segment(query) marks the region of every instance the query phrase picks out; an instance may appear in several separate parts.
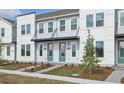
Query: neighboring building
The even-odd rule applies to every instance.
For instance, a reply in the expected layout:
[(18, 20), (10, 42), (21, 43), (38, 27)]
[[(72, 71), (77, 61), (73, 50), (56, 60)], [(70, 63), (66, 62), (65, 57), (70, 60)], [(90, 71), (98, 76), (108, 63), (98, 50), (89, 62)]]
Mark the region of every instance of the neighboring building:
[[(31, 13), (17, 16), (17, 34), (16, 31), (12, 34), (12, 32), (7, 38), (18, 35), (16, 40), (9, 39), (9, 43), (10, 45), (10, 40), (16, 43), (11, 43), (12, 45), (16, 45), (14, 49), (16, 55), (11, 53), (13, 55), (13, 59), (16, 59), (17, 61), (30, 62), (35, 62), (40, 63), (40, 62), (61, 63), (80, 63), (82, 58), (84, 47), (83, 42), (85, 42), (87, 38), (87, 30), (89, 30), (95, 39), (94, 46), (95, 44), (96, 50), (96, 56), (98, 56), (101, 61), (100, 65), (106, 65), (110, 66), (115, 65), (123, 65), (124, 63), (124, 14), (124, 10), (119, 9), (99, 9), (93, 10), (89, 9), (85, 10), (73, 9), (65, 9), (49, 13), (36, 15), (35, 13)], [(13, 23), (11, 23), (7, 21), (9, 23), (10, 27), (13, 27)], [(4, 59), (9, 59), (6, 55)], [(5, 43), (8, 40), (4, 40)], [(4, 22), (5, 21), (1, 20), (0, 21)], [(4, 25), (5, 24), (1, 23), (0, 24)], [(16, 49), (17, 47), (17, 51), (16, 53)]]
[(16, 23), (14, 21), (1, 17), (0, 18), (0, 36), (1, 48), (0, 46), (1, 49), (0, 50), (2, 50), (0, 54), (1, 59), (8, 60), (16, 60), (15, 53), (16, 51), (15, 50), (16, 46), (15, 48), (16, 40)]

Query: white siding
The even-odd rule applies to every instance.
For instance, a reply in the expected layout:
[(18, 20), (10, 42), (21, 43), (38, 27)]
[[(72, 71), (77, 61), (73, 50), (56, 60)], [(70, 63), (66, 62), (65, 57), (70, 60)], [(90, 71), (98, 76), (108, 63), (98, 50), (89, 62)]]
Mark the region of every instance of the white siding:
[[(58, 29), (54, 37), (65, 37), (72, 36), (76, 36), (76, 35), (78, 28), (79, 24), (78, 24), (79, 23), (78, 19), (79, 21), (78, 16), (71, 16), (73, 17), (69, 17), (61, 18), (53, 20), (41, 21), (44, 25), (44, 32), (39, 34), (39, 33), (38, 31), (37, 38), (41, 38), (39, 39), (44, 38), (51, 38), (52, 34), (56, 28), (58, 28)], [(71, 19), (73, 18), (77, 18), (77, 22), (78, 25), (77, 26), (77, 30), (71, 30)], [(60, 31), (59, 25), (60, 27), (60, 20), (62, 20), (65, 19), (65, 31)], [(53, 26), (54, 24), (53, 31), (53, 32), (49, 33), (48, 32), (48, 22), (51, 22), (49, 21), (53, 21)], [(37, 25), (37, 31), (38, 29), (38, 24), (41, 22), (38, 22)]]
[[(34, 42), (31, 41), (32, 37), (34, 36), (35, 30), (35, 14), (28, 14), (30, 15), (25, 15), (17, 17), (17, 60), (19, 61), (30, 62), (34, 62), (35, 53), (34, 48)], [(21, 56), (21, 45), (23, 44), (30, 44), (31, 48), (31, 56)], [(22, 35), (21, 34), (21, 25), (26, 25), (27, 24), (31, 24), (31, 32), (30, 30), (31, 33), (30, 34)]]
[[(81, 39), (80, 43), (81, 41), (80, 46), (80, 51), (82, 51), (83, 51), (83, 43), (81, 42), (85, 42), (87, 37), (87, 30), (88, 28), (95, 39), (95, 41), (104, 41), (104, 56), (103, 58), (99, 58), (101, 59), (101, 63), (99, 64), (108, 65), (112, 65), (116, 64), (113, 62), (115, 62), (114, 57), (115, 52), (114, 47), (114, 16), (115, 18), (114, 14), (114, 10), (109, 10), (102, 9), (98, 10), (80, 10), (80, 27), (81, 27), (80, 31), (79, 35), (80, 33), (80, 41)], [(95, 26), (96, 24), (95, 25), (96, 20), (95, 20), (96, 18), (95, 17), (96, 13), (100, 13), (98, 12), (104, 12), (104, 26), (98, 27)], [(86, 28), (86, 15), (89, 14), (93, 14), (94, 16), (94, 23), (94, 27)], [(83, 54), (82, 53), (82, 52), (80, 54), (80, 59), (81, 59)]]

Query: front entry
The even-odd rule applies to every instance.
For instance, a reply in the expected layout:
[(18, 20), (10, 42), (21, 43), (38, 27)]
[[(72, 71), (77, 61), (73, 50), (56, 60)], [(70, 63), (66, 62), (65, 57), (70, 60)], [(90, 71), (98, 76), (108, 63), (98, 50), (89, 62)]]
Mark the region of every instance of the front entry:
[(118, 46), (119, 44), (118, 48), (119, 46), (118, 51), (119, 49), (118, 54), (118, 64), (124, 64), (124, 41), (119, 41), (118, 44), (119, 42)]
[(48, 43), (47, 48), (47, 60), (49, 61), (53, 61), (53, 44), (52, 43)]
[(63, 42), (59, 44), (59, 61), (61, 62), (65, 62), (66, 60), (66, 43)]

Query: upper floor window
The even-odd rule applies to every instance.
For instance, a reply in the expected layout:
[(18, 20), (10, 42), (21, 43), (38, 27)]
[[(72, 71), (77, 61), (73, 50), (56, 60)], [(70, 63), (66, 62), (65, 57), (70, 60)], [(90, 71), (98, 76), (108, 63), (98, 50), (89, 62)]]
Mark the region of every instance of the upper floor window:
[(60, 20), (60, 31), (65, 31), (65, 20)]
[(10, 46), (7, 46), (7, 56), (10, 56)]
[(72, 20), (71, 18), (71, 30), (77, 30), (77, 18), (73, 18)]
[(5, 35), (5, 29), (3, 28), (1, 28), (1, 37), (4, 37)]
[(90, 14), (86, 16), (86, 27), (93, 27), (93, 14)]
[(24, 35), (25, 33), (25, 25), (21, 25), (21, 34)]
[(120, 26), (124, 26), (124, 12), (122, 13), (120, 13)]
[(96, 41), (96, 56), (99, 57), (103, 57), (104, 55), (104, 42), (102, 41)]
[(96, 16), (96, 27), (103, 26), (104, 26), (104, 13), (103, 12), (101, 13), (97, 13)]
[(48, 32), (53, 32), (53, 22), (48, 22)]
[(43, 33), (43, 29), (44, 31), (43, 27), (43, 23), (39, 23), (39, 33)]
[(30, 24), (25, 25), (27, 26), (27, 34), (30, 34), (30, 29), (31, 31), (30, 26), (31, 28)]

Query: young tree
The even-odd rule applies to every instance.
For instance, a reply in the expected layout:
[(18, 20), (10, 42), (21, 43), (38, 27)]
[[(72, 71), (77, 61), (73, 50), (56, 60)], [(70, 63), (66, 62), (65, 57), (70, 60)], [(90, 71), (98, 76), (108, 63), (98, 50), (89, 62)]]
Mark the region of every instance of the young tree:
[(91, 74), (92, 76), (94, 69), (95, 71), (95, 68), (100, 61), (98, 58), (97, 56), (96, 58), (96, 51), (94, 46), (94, 42), (95, 38), (94, 40), (93, 36), (91, 36), (90, 32), (88, 29), (88, 34), (87, 39), (85, 44), (84, 42), (84, 50), (83, 55), (82, 59), (83, 57), (82, 64), (84, 70), (89, 72), (89, 76), (91, 77)]

